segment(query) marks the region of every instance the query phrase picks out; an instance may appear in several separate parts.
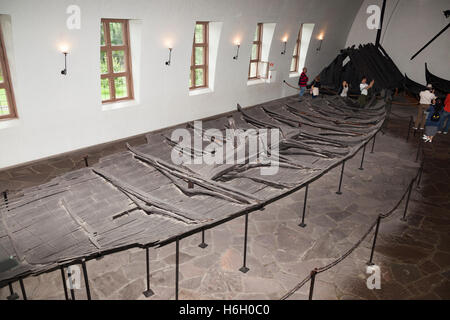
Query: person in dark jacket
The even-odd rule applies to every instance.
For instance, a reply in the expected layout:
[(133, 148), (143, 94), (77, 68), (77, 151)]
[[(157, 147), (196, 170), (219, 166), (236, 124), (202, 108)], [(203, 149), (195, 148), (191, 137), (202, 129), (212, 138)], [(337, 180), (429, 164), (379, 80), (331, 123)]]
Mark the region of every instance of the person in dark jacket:
[(431, 143), (439, 128), (441, 124), (442, 115), (443, 111), (443, 104), (441, 99), (435, 99), (427, 111), (428, 114), (425, 126), (425, 133), (423, 137), (424, 140)]
[(303, 68), (303, 72), (301, 74), (299, 79), (300, 95), (300, 99), (302, 98), (307, 88), (307, 84), (309, 80), (309, 79), (307, 75), (307, 68)]

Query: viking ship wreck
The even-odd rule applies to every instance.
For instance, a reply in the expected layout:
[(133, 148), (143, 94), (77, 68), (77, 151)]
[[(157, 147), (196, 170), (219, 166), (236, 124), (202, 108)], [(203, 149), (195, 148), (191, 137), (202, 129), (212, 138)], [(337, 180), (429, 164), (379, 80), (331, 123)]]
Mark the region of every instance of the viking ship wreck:
[[(0, 205), (0, 286), (31, 275), (37, 275), (65, 266), (134, 247), (157, 247), (263, 208), (268, 204), (297, 191), (356, 154), (381, 129), (386, 115), (383, 102), (373, 99), (367, 109), (358, 109), (351, 100), (333, 96), (299, 102), (297, 97), (285, 98), (238, 110), (226, 116), (203, 122), (202, 132), (189, 123), (174, 128), (187, 129), (194, 136), (199, 136), (204, 146), (213, 144), (217, 148), (235, 147), (232, 157), (241, 159), (235, 164), (174, 164), (171, 160), (172, 151), (188, 151), (194, 159), (203, 156), (207, 148), (196, 149), (194, 145), (172, 140), (173, 129), (147, 135), (147, 143), (136, 147), (129, 146), (127, 151), (102, 158), (98, 164), (65, 174), (45, 184), (9, 194), (8, 200)], [(261, 144), (256, 154), (247, 151), (239, 152), (243, 140), (225, 135), (225, 129), (239, 129), (243, 135), (254, 129), (279, 129), (280, 139), (275, 146), (272, 140), (267, 145)], [(268, 159), (275, 148), (280, 151), (276, 164), (279, 168), (275, 175), (261, 175), (261, 168), (267, 165), (265, 161), (251, 162), (253, 158)], [(223, 135), (207, 136), (208, 129), (218, 128)]]

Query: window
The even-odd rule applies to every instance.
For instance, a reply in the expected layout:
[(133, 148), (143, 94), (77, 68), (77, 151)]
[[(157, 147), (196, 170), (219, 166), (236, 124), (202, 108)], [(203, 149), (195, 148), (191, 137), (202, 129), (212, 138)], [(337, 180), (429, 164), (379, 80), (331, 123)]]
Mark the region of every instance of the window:
[(118, 19), (101, 19), (101, 47), (100, 52), (101, 74), (101, 97), (103, 103), (133, 99), (133, 90), (131, 62), (129, 38), (129, 27), (128, 20)]
[(290, 69), (290, 72), (294, 73), (299, 71), (299, 65), (300, 49), (302, 34), (303, 28), (303, 24), (300, 28), (299, 33), (297, 38), (296, 43), (294, 50), (293, 56)]
[(301, 71), (305, 65), (306, 59), (314, 28), (316, 24), (306, 23), (301, 24), (296, 44), (291, 62), (290, 71), (290, 77), (298, 77)]
[(15, 118), (18, 116), (16, 111), (14, 97), (10, 75), (9, 68), (6, 51), (5, 43), (3, 37), (2, 31), (0, 25), (0, 119)]
[(208, 61), (209, 57), (208, 52), (209, 51), (208, 44), (209, 38), (208, 40), (209, 32), (208, 34), (209, 22), (197, 22), (195, 28), (192, 53), (191, 60), (190, 75), (189, 86), (190, 89), (204, 88), (208, 88)]
[(261, 61), (262, 36), (263, 30), (263, 24), (258, 22), (257, 26), (252, 46), (250, 62), (248, 79), (257, 79), (259, 76), (258, 67), (259, 69), (259, 64)]

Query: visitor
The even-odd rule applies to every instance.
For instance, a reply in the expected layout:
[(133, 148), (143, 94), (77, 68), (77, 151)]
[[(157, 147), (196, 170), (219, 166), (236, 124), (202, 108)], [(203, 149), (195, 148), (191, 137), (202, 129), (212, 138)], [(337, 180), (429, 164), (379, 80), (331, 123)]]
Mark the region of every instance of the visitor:
[(344, 80), (342, 84), (342, 90), (340, 94), (340, 96), (344, 98), (348, 97), (349, 86), (347, 82), (347, 81)]
[(424, 129), (425, 119), (426, 119), (424, 113), (429, 107), (432, 102), (436, 97), (434, 93), (434, 91), (431, 84), (427, 84), (427, 89), (421, 92), (420, 93), (420, 103), (418, 107), (418, 112), (417, 117), (415, 123), (414, 130), (418, 130), (418, 129), (422, 130)]
[(448, 94), (447, 95), (444, 104), (444, 110), (442, 116), (441, 123), (441, 127), (439, 131), (446, 135), (448, 133), (450, 126), (450, 93)]
[(425, 129), (425, 133), (423, 137), (424, 140), (431, 143), (439, 128), (441, 124), (441, 120), (443, 109), (442, 100), (440, 99), (435, 99), (432, 103), (427, 111), (428, 115), (426, 120)]
[(320, 80), (320, 76), (317, 76), (313, 82), (311, 87), (311, 91), (312, 97), (313, 99), (319, 97), (321, 85)]
[(307, 87), (307, 82), (308, 84), (309, 79), (307, 75), (307, 68), (303, 68), (303, 72), (301, 74), (299, 79), (300, 93), (300, 99), (303, 97)]
[(372, 88), (375, 82), (375, 80), (373, 80), (369, 83), (371, 84), (367, 84), (367, 77), (364, 76), (362, 79), (360, 86), (360, 89), (361, 93), (359, 97), (359, 104), (362, 109), (366, 104), (367, 102), (368, 93), (368, 90)]

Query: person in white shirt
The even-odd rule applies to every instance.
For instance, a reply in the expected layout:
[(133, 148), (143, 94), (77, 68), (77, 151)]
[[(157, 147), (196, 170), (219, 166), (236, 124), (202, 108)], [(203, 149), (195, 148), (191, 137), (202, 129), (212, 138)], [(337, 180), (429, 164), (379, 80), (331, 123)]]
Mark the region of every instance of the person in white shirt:
[(343, 87), (342, 91), (340, 95), (340, 96), (344, 98), (348, 97), (349, 86), (347, 82), (345, 81), (343, 81), (342, 87)]
[(363, 108), (366, 104), (367, 102), (368, 90), (372, 88), (375, 82), (373, 79), (370, 83), (371, 84), (367, 84), (367, 78), (365, 77), (364, 76), (361, 82), (360, 87), (361, 94), (359, 98), (359, 103), (361, 108)]
[(424, 130), (425, 120), (425, 112), (436, 98), (434, 91), (431, 84), (427, 84), (427, 89), (421, 92), (420, 93), (420, 103), (418, 107), (418, 114), (415, 123), (414, 130), (418, 130), (420, 127), (420, 130)]

